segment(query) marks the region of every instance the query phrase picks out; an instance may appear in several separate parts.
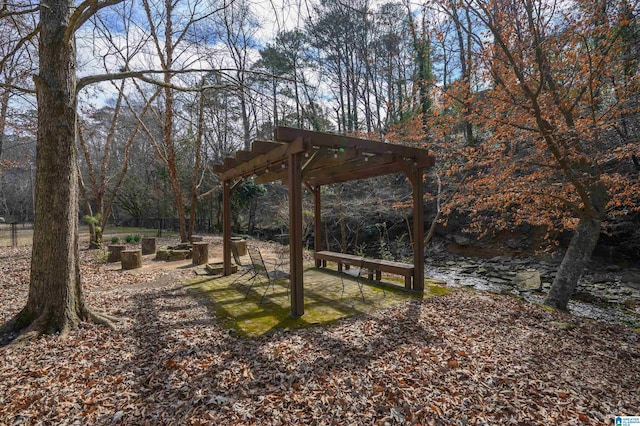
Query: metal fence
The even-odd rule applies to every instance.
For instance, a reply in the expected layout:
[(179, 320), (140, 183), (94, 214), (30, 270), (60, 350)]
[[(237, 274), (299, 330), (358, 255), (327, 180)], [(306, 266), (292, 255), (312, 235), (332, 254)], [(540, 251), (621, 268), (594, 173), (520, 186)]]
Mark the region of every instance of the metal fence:
[(32, 235), (33, 225), (30, 223), (0, 223), (0, 247), (16, 247), (30, 243), (32, 239)]
[[(176, 232), (179, 231), (179, 218), (144, 218), (142, 219), (129, 219), (119, 222), (116, 226), (129, 227), (138, 227), (142, 228), (163, 230)], [(194, 226), (194, 233), (201, 232), (211, 232), (211, 221), (207, 218), (205, 219), (196, 219)], [(187, 217), (187, 228), (189, 225), (189, 220)]]

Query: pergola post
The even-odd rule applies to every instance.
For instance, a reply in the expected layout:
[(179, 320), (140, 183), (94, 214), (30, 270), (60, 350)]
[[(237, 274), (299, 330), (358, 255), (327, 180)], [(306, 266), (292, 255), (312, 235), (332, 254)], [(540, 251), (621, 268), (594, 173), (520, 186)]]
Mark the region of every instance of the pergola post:
[[(318, 252), (322, 250), (322, 237), (321, 214), (321, 195), (320, 186), (312, 186), (308, 185), (308, 190), (312, 193), (314, 201), (314, 251)], [(316, 267), (320, 267), (322, 262), (322, 261), (318, 259), (314, 261)]]
[(423, 194), (424, 190), (423, 173), (423, 168), (419, 167), (415, 167), (411, 181), (413, 190), (413, 261), (414, 265), (413, 290), (422, 292), (424, 289), (424, 209)]
[(298, 318), (304, 314), (303, 264), (302, 227), (302, 174), (300, 166), (300, 154), (294, 153), (288, 155), (288, 180), (289, 202), (290, 268), (291, 304), (291, 317)]
[(223, 274), (226, 276), (232, 274), (231, 261), (231, 186), (229, 180), (222, 180), (223, 192), (223, 210), (222, 214), (223, 218)]

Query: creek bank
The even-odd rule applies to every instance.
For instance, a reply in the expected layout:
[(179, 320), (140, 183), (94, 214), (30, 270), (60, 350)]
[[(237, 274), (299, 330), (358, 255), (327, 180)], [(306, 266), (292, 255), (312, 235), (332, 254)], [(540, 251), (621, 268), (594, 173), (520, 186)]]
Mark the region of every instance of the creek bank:
[[(555, 278), (559, 263), (550, 262), (529, 257), (496, 256), (488, 259), (445, 253), (431, 254), (425, 258), (425, 273), (427, 277), (443, 280), (450, 287), (466, 287), (503, 294), (513, 294), (535, 303), (541, 303)], [(573, 314), (602, 321), (627, 324), (633, 327), (640, 327), (640, 268), (625, 268), (615, 265), (591, 262), (578, 284), (576, 291), (567, 309)]]

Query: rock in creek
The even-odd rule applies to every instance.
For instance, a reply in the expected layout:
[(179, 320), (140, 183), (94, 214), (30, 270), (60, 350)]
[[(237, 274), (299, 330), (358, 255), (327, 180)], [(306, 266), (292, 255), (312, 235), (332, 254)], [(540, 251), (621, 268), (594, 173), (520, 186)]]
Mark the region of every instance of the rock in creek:
[(513, 284), (521, 291), (539, 291), (541, 288), (541, 281), (540, 272), (534, 269), (528, 269), (524, 271), (517, 272), (513, 278)]

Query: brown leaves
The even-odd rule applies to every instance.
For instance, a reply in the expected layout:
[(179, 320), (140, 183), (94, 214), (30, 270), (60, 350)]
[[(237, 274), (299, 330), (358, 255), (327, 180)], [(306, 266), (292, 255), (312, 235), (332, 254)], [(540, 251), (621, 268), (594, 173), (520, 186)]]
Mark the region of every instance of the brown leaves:
[[(0, 424), (209, 424), (232, 425), (255, 424), (499, 424), (601, 424), (617, 413), (633, 412), (640, 405), (637, 384), (640, 379), (640, 337), (630, 329), (571, 319), (576, 326), (566, 331), (549, 325), (552, 321), (567, 321), (566, 317), (508, 297), (468, 292), (455, 293), (445, 297), (404, 303), (371, 316), (346, 320), (330, 327), (284, 332), (254, 339), (236, 338), (220, 327), (204, 305), (192, 298), (176, 274), (162, 275), (164, 285), (157, 285), (145, 275), (136, 275), (140, 284), (127, 280), (134, 276), (98, 267), (95, 276), (87, 277), (89, 303), (130, 318), (115, 333), (93, 324), (85, 324), (64, 342), (49, 336), (26, 348), (6, 348), (0, 366)], [(18, 298), (26, 298), (26, 283), (14, 282)], [(11, 310), (10, 299), (2, 294), (2, 310)], [(7, 277), (12, 273), (2, 264)]]

